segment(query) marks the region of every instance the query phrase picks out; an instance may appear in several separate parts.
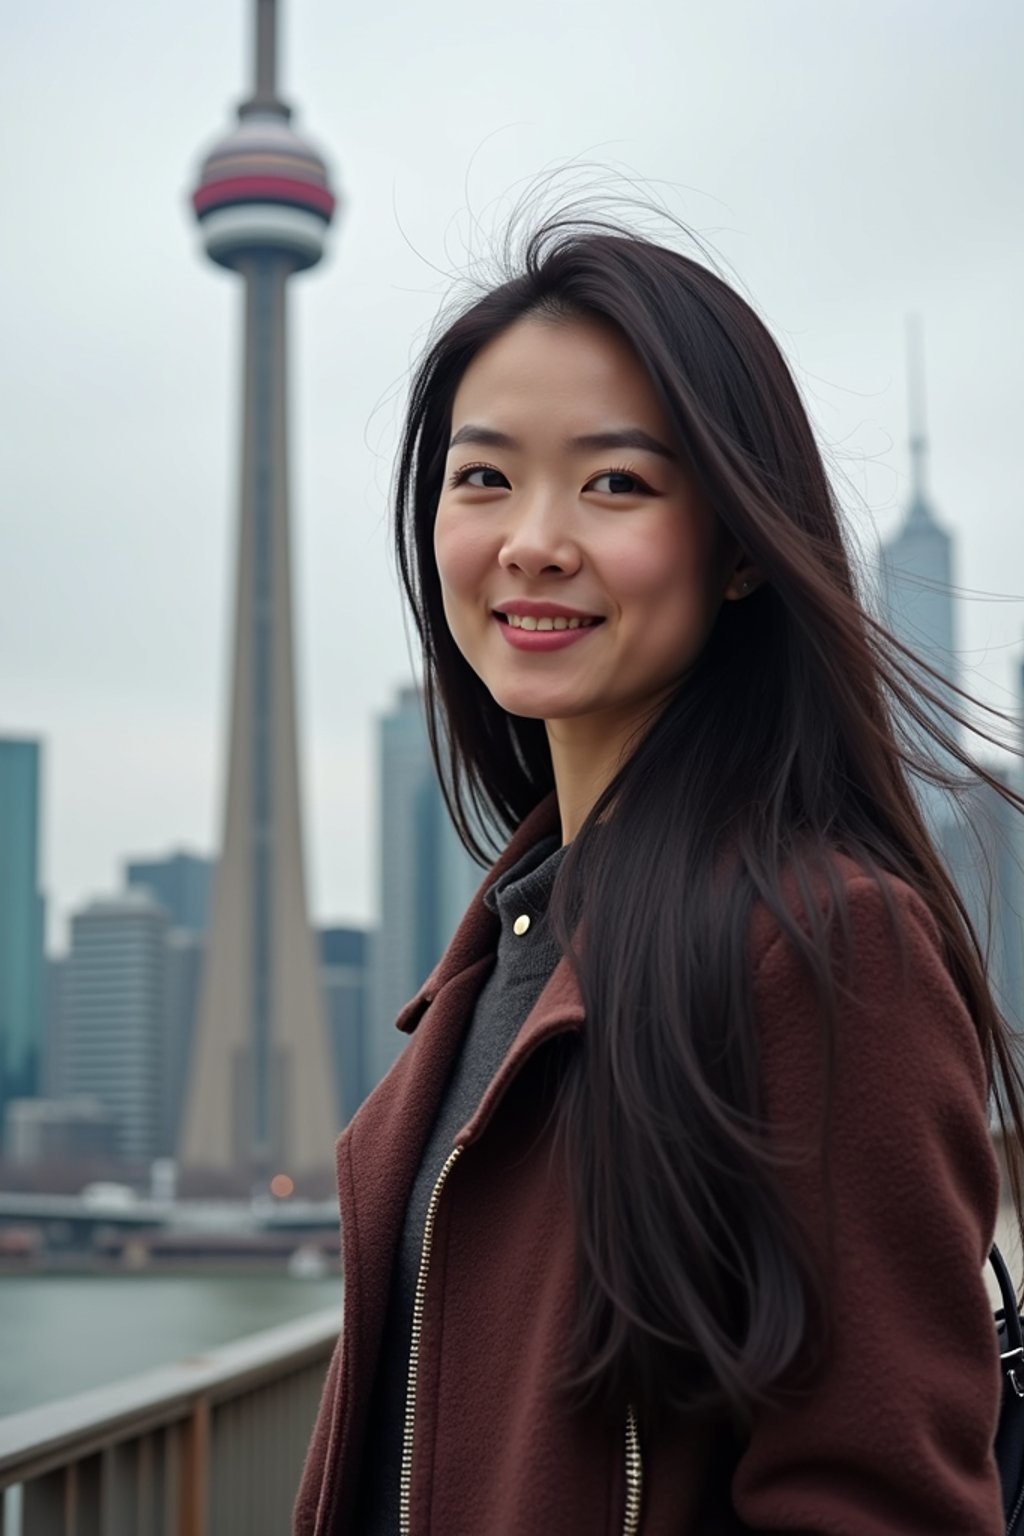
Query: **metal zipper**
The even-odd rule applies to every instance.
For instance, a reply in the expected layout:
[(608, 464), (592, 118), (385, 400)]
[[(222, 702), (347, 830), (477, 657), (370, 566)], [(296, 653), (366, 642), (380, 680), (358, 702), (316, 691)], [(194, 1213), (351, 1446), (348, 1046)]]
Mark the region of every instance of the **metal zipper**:
[(1024, 1506), (1024, 1489), (1022, 1489), (1017, 1498), (1014, 1508), (1010, 1514), (1006, 1529), (1007, 1529), (1007, 1536), (1016, 1536), (1020, 1528), (1018, 1522), (1021, 1511)]
[(643, 1487), (643, 1464), (635, 1409), (630, 1403), (627, 1407), (625, 1442), (626, 1497), (623, 1536), (636, 1536), (639, 1530)]
[(460, 1143), (452, 1149), (442, 1168), (433, 1188), (427, 1209), (415, 1294), (410, 1339), (410, 1348), (400, 1481), (399, 1536), (411, 1536), (411, 1482), (419, 1350), (434, 1225), (439, 1197), (448, 1175), (464, 1148)]
[[(412, 1318), (400, 1481), (399, 1536), (411, 1536), (411, 1480), (416, 1411), (417, 1378), (425, 1299), (436, 1213), (441, 1192), (452, 1168), (465, 1148), (459, 1143), (449, 1154), (434, 1185), (427, 1208)], [(625, 1444), (626, 1497), (623, 1536), (636, 1536), (639, 1530), (643, 1482), (643, 1466), (635, 1409), (630, 1403), (627, 1408)]]

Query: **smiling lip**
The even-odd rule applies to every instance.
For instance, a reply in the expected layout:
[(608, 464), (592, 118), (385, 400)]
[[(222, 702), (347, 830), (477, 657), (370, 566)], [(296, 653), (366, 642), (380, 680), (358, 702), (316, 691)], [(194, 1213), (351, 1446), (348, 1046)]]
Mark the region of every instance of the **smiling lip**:
[(539, 618), (544, 617), (559, 617), (597, 620), (599, 616), (556, 603), (524, 599), (513, 599), (496, 606), (494, 612), (500, 614)]
[(600, 622), (572, 629), (550, 630), (528, 630), (514, 627), (496, 615), (495, 621), (504, 640), (514, 648), (525, 651), (542, 652), (559, 650), (578, 643), (601, 627)]

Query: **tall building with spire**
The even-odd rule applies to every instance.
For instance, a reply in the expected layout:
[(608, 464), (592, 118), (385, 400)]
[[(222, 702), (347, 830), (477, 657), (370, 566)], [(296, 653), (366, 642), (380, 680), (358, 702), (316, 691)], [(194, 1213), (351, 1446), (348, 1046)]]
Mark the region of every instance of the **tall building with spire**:
[[(1024, 894), (1020, 819), (997, 793), (978, 779), (955, 798), (941, 788), (915, 778), (914, 787), (929, 829), (959, 892), (986, 955), (988, 977), (998, 1004), (1017, 1028), (1024, 1026)], [(918, 324), (908, 326), (909, 419), (912, 472), (911, 494), (903, 525), (881, 551), (885, 616), (895, 635), (943, 675), (944, 683), (926, 679), (936, 693), (962, 712), (964, 703), (952, 690), (961, 682), (956, 637), (953, 539), (936, 518), (926, 484), (927, 438), (925, 424), (922, 350)], [(929, 756), (958, 776), (965, 774), (961, 763), (928, 740), (922, 742)], [(957, 723), (922, 699), (928, 713), (958, 743), (964, 734)], [(987, 764), (994, 777), (1012, 782), (1009, 770), (998, 764)]]
[(291, 110), (277, 95), (277, 0), (255, 0), (255, 81), (253, 93), (239, 108), (237, 126), (208, 153), (192, 202), (209, 258), (240, 275), (244, 296), (244, 392), (229, 752), (221, 850), (215, 877), (201, 995), (179, 1154), (183, 1170), (257, 1183), (280, 1172), (300, 1181), (330, 1168), (337, 1125), (315, 943), (307, 912), (297, 758), (291, 594), (286, 375), (288, 279), (319, 261), (335, 204), (324, 162), (291, 125)]
[[(959, 666), (956, 639), (952, 536), (939, 524), (927, 491), (927, 440), (925, 422), (922, 352), (919, 324), (913, 318), (908, 325), (908, 393), (912, 476), (911, 493), (903, 522), (895, 536), (881, 547), (881, 560), (886, 618), (896, 637), (944, 675), (945, 685), (925, 678), (934, 691), (957, 707), (958, 701), (949, 684), (959, 687)], [(949, 800), (943, 791), (923, 782), (915, 782), (919, 802), (934, 833), (938, 834), (947, 817)], [(960, 738), (959, 728), (937, 709), (927, 711), (955, 740)], [(941, 763), (945, 756), (925, 743)]]

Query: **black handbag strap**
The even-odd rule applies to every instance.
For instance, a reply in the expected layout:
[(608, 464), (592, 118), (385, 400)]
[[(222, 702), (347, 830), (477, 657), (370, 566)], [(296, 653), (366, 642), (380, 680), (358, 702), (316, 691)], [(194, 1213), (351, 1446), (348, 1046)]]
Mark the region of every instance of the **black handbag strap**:
[(1001, 1365), (1019, 1396), (1024, 1396), (1024, 1381), (1017, 1375), (1017, 1371), (1024, 1363), (1024, 1340), (1015, 1292), (1008, 1268), (997, 1246), (993, 1244), (989, 1254), (989, 1261), (995, 1273), (1003, 1303), (1002, 1318), (1005, 1330), (1005, 1348), (1000, 1355)]

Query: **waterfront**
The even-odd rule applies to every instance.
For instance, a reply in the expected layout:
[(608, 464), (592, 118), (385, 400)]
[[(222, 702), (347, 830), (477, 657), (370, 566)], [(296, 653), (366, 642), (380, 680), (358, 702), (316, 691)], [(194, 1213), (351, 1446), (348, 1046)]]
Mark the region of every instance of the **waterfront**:
[[(123, 1379), (290, 1320), (337, 1306), (340, 1320), (342, 1285), (337, 1273), (319, 1279), (295, 1278), (280, 1274), (31, 1274), (0, 1276), (0, 1416)], [(1016, 1281), (1024, 1268), (1009, 1208), (1004, 1202), (996, 1235)], [(985, 1271), (994, 1307), (999, 1298), (990, 1269)]]
[(0, 1278), (0, 1416), (116, 1381), (304, 1315), (337, 1306), (340, 1320), (342, 1280), (336, 1275), (314, 1280), (275, 1275), (35, 1275)]

